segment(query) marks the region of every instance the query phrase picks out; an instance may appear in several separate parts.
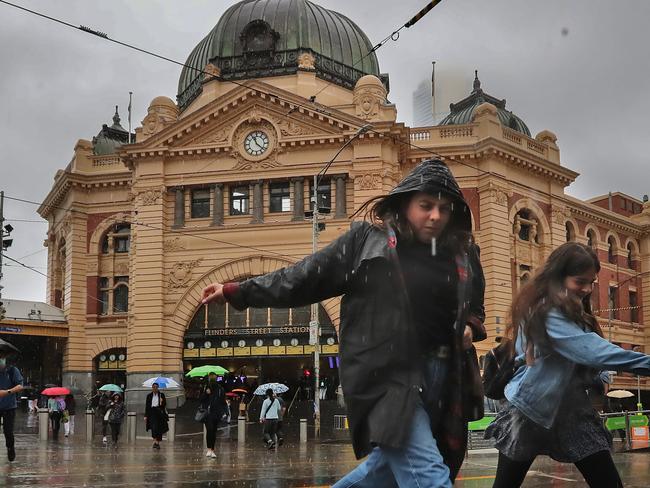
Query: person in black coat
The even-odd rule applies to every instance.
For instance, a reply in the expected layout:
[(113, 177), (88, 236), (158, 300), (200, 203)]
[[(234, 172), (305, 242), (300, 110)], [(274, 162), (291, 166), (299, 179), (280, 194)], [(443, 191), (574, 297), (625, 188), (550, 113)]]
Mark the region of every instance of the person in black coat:
[(206, 429), (206, 440), (207, 448), (206, 457), (213, 458), (217, 457), (214, 451), (214, 447), (216, 440), (216, 434), (219, 424), (226, 414), (227, 406), (225, 392), (222, 386), (217, 381), (217, 375), (211, 372), (208, 376), (208, 380), (202, 392), (200, 400), (203, 408), (207, 410), (207, 415), (203, 421)]
[[(485, 284), (478, 249), (472, 238), (472, 222), (470, 209), (450, 169), (440, 160), (427, 160), (416, 167), (390, 193), (369, 200), (358, 212), (366, 212), (364, 222), (353, 222), (350, 230), (324, 248), (291, 266), (237, 283), (214, 283), (204, 288), (201, 303), (227, 303), (238, 310), (254, 307), (299, 307), (342, 295), (339, 330), (341, 375), (354, 451), (358, 458), (371, 456), (335, 487), (347, 486), (354, 477), (358, 487), (392, 483), (407, 486), (404, 481), (410, 475), (417, 476), (421, 486), (451, 487), (465, 456), (467, 422), (483, 417), (483, 394), (474, 342), (487, 338), (483, 323), (485, 316), (483, 303)], [(418, 464), (409, 472), (408, 467), (414, 459)]]
[(160, 392), (158, 383), (152, 383), (152, 392), (148, 394), (146, 398), (145, 415), (145, 422), (147, 431), (151, 430), (151, 434), (153, 439), (153, 449), (160, 449), (160, 443), (162, 439), (162, 435), (168, 431), (168, 415), (166, 409), (166, 398), (164, 393)]

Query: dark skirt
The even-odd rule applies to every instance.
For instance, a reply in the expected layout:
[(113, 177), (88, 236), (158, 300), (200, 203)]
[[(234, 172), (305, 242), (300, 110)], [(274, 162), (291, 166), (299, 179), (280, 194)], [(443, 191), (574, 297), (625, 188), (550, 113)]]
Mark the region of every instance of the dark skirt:
[(574, 463), (598, 452), (611, 449), (612, 438), (592, 405), (584, 388), (576, 387), (575, 383), (568, 391), (560, 406), (554, 425), (548, 430), (532, 421), (513, 405), (508, 403), (486, 430), (484, 438), (495, 438), (495, 446), (500, 453), (515, 461), (525, 461), (530, 460), (541, 454), (546, 455), (559, 462)]
[(150, 415), (148, 419), (151, 431), (152, 438), (160, 440), (162, 437), (162, 435), (168, 431), (168, 426), (167, 415), (161, 408), (157, 407), (152, 407), (150, 411)]

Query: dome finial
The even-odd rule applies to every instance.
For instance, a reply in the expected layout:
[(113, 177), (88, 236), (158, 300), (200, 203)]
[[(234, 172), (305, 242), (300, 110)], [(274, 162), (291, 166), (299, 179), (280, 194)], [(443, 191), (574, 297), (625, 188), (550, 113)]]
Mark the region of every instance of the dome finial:
[(475, 70), (475, 78), (473, 84), (473, 91), (480, 91), (481, 89), (481, 84), (479, 79), (478, 78), (478, 70)]
[(118, 105), (116, 105), (115, 108), (115, 113), (113, 117), (114, 126), (115, 125), (120, 125), (120, 119), (121, 121), (118, 111)]

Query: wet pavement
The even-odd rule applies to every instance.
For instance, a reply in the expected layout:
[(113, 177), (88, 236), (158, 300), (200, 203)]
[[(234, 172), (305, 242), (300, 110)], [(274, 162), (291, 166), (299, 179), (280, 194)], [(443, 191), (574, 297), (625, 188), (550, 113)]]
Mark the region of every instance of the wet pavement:
[[(332, 437), (332, 433), (325, 433), (319, 441), (311, 439), (305, 444), (299, 444), (297, 423), (289, 421), (286, 431), (287, 443), (276, 451), (267, 451), (260, 441), (260, 425), (248, 424), (246, 443), (237, 443), (237, 426), (221, 429), (216, 448), (218, 459), (204, 458), (202, 433), (195, 423), (186, 423), (175, 443), (163, 442), (161, 451), (154, 450), (145, 434), (139, 434), (135, 444), (126, 443), (126, 438), (120, 439), (117, 447), (102, 445), (101, 435), (95, 436), (92, 443), (86, 443), (82, 418), (76, 419), (79, 428), (73, 437), (40, 442), (33, 432), (35, 417), (20, 415), (17, 420), (17, 457), (15, 462), (7, 463), (4, 442), (0, 442), (0, 486), (15, 487), (43, 486), (54, 487), (256, 487), (328, 487), (357, 464), (350, 445), (343, 436)], [(556, 463), (546, 458), (539, 458), (533, 466), (523, 487), (587, 487), (574, 466)], [(497, 457), (493, 450), (471, 451), (455, 486), (468, 488), (492, 487)], [(650, 452), (616, 453), (615, 460), (627, 488), (650, 487)]]

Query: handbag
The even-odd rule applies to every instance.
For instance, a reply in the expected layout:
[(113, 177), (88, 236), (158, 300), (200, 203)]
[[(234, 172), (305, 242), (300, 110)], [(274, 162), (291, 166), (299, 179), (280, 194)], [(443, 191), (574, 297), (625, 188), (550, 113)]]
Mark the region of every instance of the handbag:
[(194, 417), (195, 421), (200, 422), (205, 422), (209, 412), (210, 411), (202, 406), (200, 406), (197, 410)]
[(484, 367), (482, 381), (486, 396), (491, 399), (496, 400), (500, 400), (505, 398), (504, 389), (513, 377), (516, 369), (514, 355), (512, 349), (507, 342), (501, 342), (498, 346), (490, 350), (486, 355), (484, 359)]

